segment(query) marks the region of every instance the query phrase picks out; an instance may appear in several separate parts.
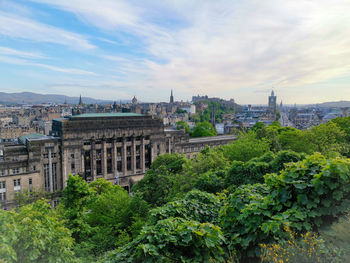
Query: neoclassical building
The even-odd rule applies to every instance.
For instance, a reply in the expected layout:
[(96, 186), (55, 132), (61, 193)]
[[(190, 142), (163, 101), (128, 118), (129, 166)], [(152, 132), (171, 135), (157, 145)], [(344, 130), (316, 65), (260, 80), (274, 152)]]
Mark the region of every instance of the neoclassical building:
[(189, 157), (193, 156), (206, 146), (213, 147), (231, 142), (236, 138), (230, 135), (192, 139), (183, 131), (165, 130), (161, 120), (152, 118), (152, 116), (132, 113), (87, 113), (66, 118), (53, 120), (51, 136), (32, 134), (20, 137), (17, 143), (6, 144), (0, 145), (0, 200), (4, 207), (11, 207), (16, 192), (35, 189), (53, 193), (59, 192), (64, 188), (69, 174), (78, 174), (88, 182), (103, 178), (113, 183), (117, 183), (129, 190), (132, 184), (141, 179), (153, 161), (158, 155), (166, 153), (182, 153)]

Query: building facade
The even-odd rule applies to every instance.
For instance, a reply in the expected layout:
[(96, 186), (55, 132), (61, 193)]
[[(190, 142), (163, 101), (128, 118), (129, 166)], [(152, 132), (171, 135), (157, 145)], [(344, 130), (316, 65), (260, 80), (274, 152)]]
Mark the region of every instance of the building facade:
[(0, 154), (0, 200), (4, 208), (9, 208), (13, 206), (16, 192), (38, 190), (51, 193), (59, 193), (65, 186), (69, 174), (79, 175), (88, 182), (101, 178), (120, 185), (129, 190), (134, 183), (141, 179), (153, 161), (158, 155), (166, 153), (182, 153), (189, 157), (191, 157), (207, 146), (214, 147), (232, 142), (235, 138), (234, 136), (221, 136), (192, 139), (183, 131), (165, 130), (162, 121), (151, 116), (132, 113), (106, 113), (102, 114), (84, 114), (53, 120), (51, 136), (33, 134), (20, 137), (17, 143), (1, 145)]

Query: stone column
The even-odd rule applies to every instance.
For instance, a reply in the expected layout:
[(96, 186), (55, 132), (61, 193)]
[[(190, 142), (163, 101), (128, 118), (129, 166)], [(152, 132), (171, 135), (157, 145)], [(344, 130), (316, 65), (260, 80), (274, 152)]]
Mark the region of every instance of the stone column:
[(102, 140), (102, 150), (101, 148), (102, 152), (102, 173), (105, 179), (106, 177), (107, 179), (107, 153), (106, 144), (105, 140)]
[(50, 180), (49, 185), (50, 191), (52, 194), (53, 190), (53, 178), (52, 163), (52, 156), (51, 158), (52, 149), (50, 148), (48, 148), (48, 152), (49, 166), (49, 182)]
[(140, 152), (140, 158), (142, 173), (145, 173), (145, 147), (144, 138), (142, 135), (141, 139)]
[(127, 172), (127, 162), (126, 153), (127, 155), (126, 148), (126, 139), (124, 135), (123, 139), (122, 154), (122, 167), (123, 175), (126, 176)]
[(112, 164), (113, 176), (115, 176), (117, 172), (117, 146), (116, 141), (117, 140), (113, 139), (112, 146)]
[(169, 149), (168, 153), (171, 154), (171, 137), (169, 137), (168, 141), (169, 147)]
[(79, 174), (84, 175), (85, 175), (85, 153), (83, 149), (81, 149), (81, 165)]
[(91, 173), (92, 181), (94, 181), (96, 177), (96, 157), (95, 142), (93, 139), (91, 142), (91, 150), (90, 155), (91, 155), (90, 159), (91, 163)]
[(68, 161), (67, 154), (67, 149), (66, 149), (62, 147), (63, 148), (62, 151), (62, 161), (61, 159), (62, 167), (62, 182), (63, 186), (62, 184), (62, 189), (65, 188), (67, 180), (68, 180), (67, 165)]
[(132, 139), (132, 146), (131, 150), (132, 149), (131, 153), (132, 157), (132, 170), (133, 174), (136, 174), (136, 141), (134, 136)]

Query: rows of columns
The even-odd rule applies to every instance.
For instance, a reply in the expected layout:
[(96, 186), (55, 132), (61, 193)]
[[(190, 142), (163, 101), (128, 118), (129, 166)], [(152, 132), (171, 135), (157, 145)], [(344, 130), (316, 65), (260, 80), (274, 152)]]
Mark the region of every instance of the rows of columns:
[[(121, 151), (122, 170), (118, 171), (117, 167), (118, 159), (117, 144), (116, 140), (112, 140), (111, 147), (112, 168), (112, 172), (114, 176), (118, 173), (122, 173), (122, 175), (132, 174), (136, 174), (136, 172), (145, 173), (145, 142), (144, 137), (141, 137), (139, 144), (136, 144), (136, 138), (134, 137), (132, 138), (131, 145), (127, 144), (126, 138), (124, 137), (122, 142)], [(97, 157), (96, 150), (98, 150), (94, 141), (91, 141), (90, 160), (91, 164), (91, 174), (92, 180), (95, 180), (97, 175), (96, 166), (96, 161)], [(101, 155), (102, 175), (105, 176), (107, 175), (107, 144), (105, 140), (101, 140)], [(136, 146), (138, 145), (140, 146), (139, 154), (140, 158), (140, 167), (138, 170), (136, 167)], [(127, 170), (127, 157), (130, 156), (131, 158), (131, 170)], [(82, 152), (82, 167), (81, 172), (85, 171), (84, 166), (83, 168), (84, 162), (83, 155), (84, 157), (84, 152)], [(127, 154), (127, 147), (130, 146), (131, 148), (131, 155)]]

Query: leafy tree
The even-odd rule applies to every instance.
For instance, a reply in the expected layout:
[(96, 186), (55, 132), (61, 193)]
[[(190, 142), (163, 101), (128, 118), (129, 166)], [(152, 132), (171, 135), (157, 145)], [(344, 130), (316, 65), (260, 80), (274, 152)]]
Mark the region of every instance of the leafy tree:
[(283, 150), (290, 150), (301, 153), (311, 154), (316, 151), (316, 145), (313, 144), (308, 138), (306, 132), (301, 131), (297, 129), (291, 128), (285, 128), (281, 130), (280, 131), (279, 135), (278, 135), (281, 146)]
[(316, 146), (316, 150), (321, 153), (329, 157), (333, 157), (342, 154), (347, 154), (349, 151), (349, 144), (345, 140), (345, 132), (341, 130), (339, 126), (331, 121), (326, 124), (322, 124), (318, 126), (312, 128), (307, 134), (307, 138)]
[(7, 231), (2, 233), (1, 237), (0, 256), (6, 262), (73, 262), (74, 256), (72, 251), (73, 243), (69, 230), (65, 227), (63, 222), (56, 211), (52, 209), (50, 205), (44, 200), (39, 200), (34, 203), (22, 207), (17, 211), (6, 211), (0, 210), (0, 229)]
[(186, 122), (182, 121), (179, 121), (175, 123), (176, 127), (177, 130), (184, 129), (186, 133), (190, 134), (191, 132), (190, 127)]
[(300, 231), (306, 231), (315, 230), (330, 218), (340, 214), (347, 208), (347, 200), (350, 194), (350, 160), (337, 159), (333, 160), (327, 160), (319, 154), (315, 154), (302, 161), (288, 165), (280, 174), (265, 175), (265, 184), (243, 185), (228, 197), (227, 203), (220, 212), (221, 226), (228, 241), (229, 248), (244, 251), (249, 256), (259, 255), (258, 244), (267, 243), (280, 236), (282, 232), (283, 225), (289, 224), (291, 228)]
[(225, 262), (225, 256), (223, 248), (224, 244), (224, 239), (219, 227), (213, 224), (218, 223), (218, 216), (221, 205), (221, 200), (214, 195), (196, 190), (187, 193), (183, 199), (169, 203), (161, 207), (152, 210), (148, 223), (142, 230), (140, 235), (132, 242), (108, 255), (105, 262), (212, 262)]
[(193, 133), (192, 131), (191, 137), (195, 138), (196, 137), (200, 137), (215, 136), (216, 134), (216, 132), (214, 128), (208, 121), (203, 121), (205, 122), (198, 123), (193, 129)]
[(88, 252), (97, 255), (99, 255), (106, 251), (114, 248), (123, 245), (138, 235), (144, 222), (146, 221), (148, 213), (148, 206), (145, 201), (144, 201), (137, 196), (133, 197), (129, 196), (128, 192), (119, 186), (111, 186), (105, 192), (101, 192), (92, 203), (88, 205), (89, 212), (86, 218), (86, 222), (91, 228), (91, 232), (86, 240), (84, 249), (88, 249)]
[(256, 134), (254, 132), (245, 133), (240, 135), (236, 141), (229, 145), (223, 146), (223, 152), (225, 157), (232, 161), (236, 160), (237, 161), (247, 161), (255, 157), (261, 156), (270, 151), (270, 146), (268, 141), (264, 139), (260, 140), (256, 138)]
[(201, 191), (203, 191), (214, 194), (223, 191), (224, 187), (224, 180), (221, 176), (220, 178), (216, 173), (211, 172), (207, 172), (199, 177), (193, 186), (197, 189)]
[(83, 240), (90, 230), (90, 226), (86, 223), (87, 207), (91, 200), (92, 195), (90, 189), (87, 183), (78, 175), (70, 175), (67, 181), (67, 185), (62, 192), (61, 205), (62, 203), (61, 209), (62, 213), (67, 221), (67, 227), (72, 231), (72, 235), (77, 242), (79, 243)]
[(194, 221), (186, 220), (182, 218), (171, 218), (173, 217), (158, 221), (156, 225), (147, 226), (143, 228), (140, 235), (133, 241), (127, 245), (107, 255), (103, 262), (123, 262), (148, 263), (186, 262), (190, 263), (195, 262), (199, 263), (202, 262), (225, 262), (223, 247), (224, 242), (224, 238), (219, 227), (208, 223), (201, 223)]
[(182, 171), (183, 170), (183, 166), (187, 161), (187, 159), (182, 155), (175, 153), (176, 154), (171, 154), (165, 153), (167, 154), (160, 155), (152, 162), (151, 169), (155, 171), (157, 171), (161, 166), (165, 167), (166, 170), (171, 173), (178, 173)]
[(225, 158), (224, 153), (220, 148), (211, 149), (207, 146), (206, 148), (202, 149), (200, 153), (194, 158), (184, 166), (184, 171), (188, 174), (199, 176), (205, 173), (210, 171), (213, 172), (225, 169), (226, 168), (228, 164), (228, 160)]
[(149, 213), (151, 213), (149, 221), (150, 224), (156, 224), (160, 220), (172, 217), (180, 217), (187, 220), (192, 220), (197, 221), (201, 223), (207, 222), (209, 223), (218, 224), (218, 219), (219, 211), (221, 207), (221, 200), (215, 195), (204, 192), (197, 190), (193, 190), (188, 193), (182, 199), (168, 203), (163, 206), (154, 209)]

